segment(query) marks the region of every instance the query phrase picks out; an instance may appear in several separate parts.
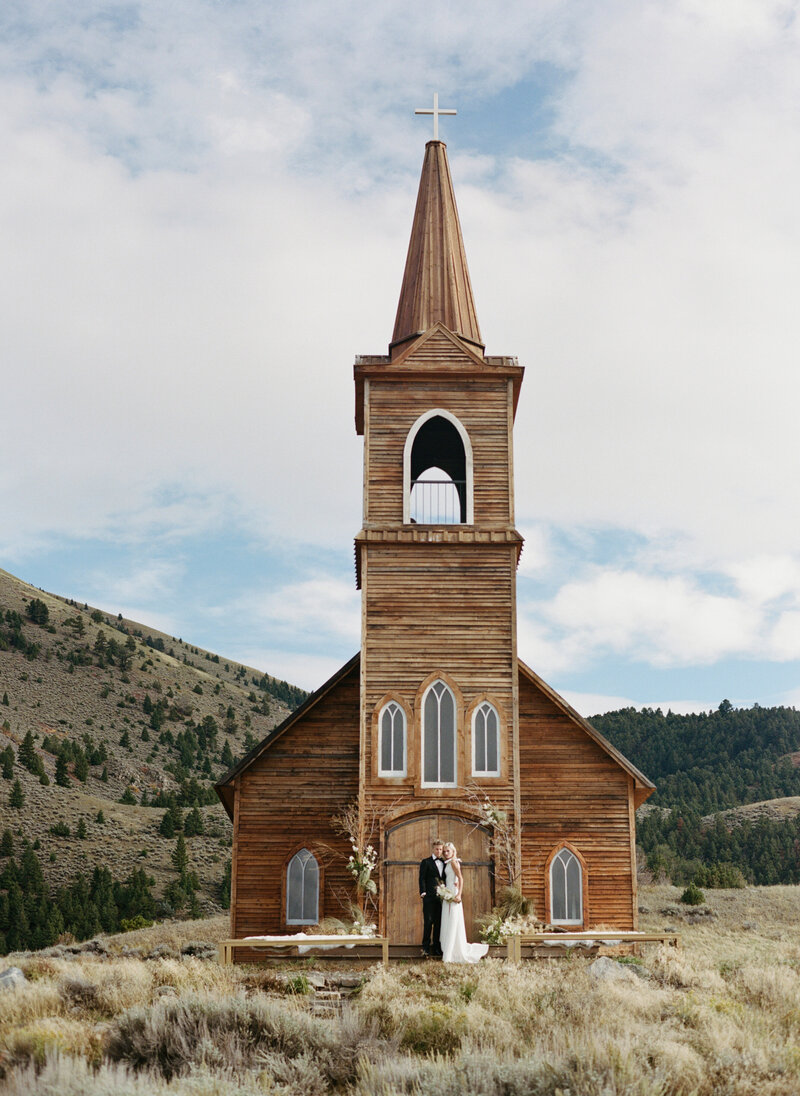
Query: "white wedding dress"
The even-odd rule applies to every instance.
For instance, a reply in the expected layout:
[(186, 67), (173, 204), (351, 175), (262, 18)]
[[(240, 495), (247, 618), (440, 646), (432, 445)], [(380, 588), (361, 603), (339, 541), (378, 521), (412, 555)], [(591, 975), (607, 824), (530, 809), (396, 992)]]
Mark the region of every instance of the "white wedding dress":
[[(463, 903), (443, 901), (440, 934), (440, 942), (442, 950), (442, 960), (446, 963), (476, 963), (488, 953), (488, 944), (468, 943), (466, 937)], [(448, 890), (456, 892), (456, 880), (454, 870), (451, 863), (447, 862), (445, 866), (444, 882)]]

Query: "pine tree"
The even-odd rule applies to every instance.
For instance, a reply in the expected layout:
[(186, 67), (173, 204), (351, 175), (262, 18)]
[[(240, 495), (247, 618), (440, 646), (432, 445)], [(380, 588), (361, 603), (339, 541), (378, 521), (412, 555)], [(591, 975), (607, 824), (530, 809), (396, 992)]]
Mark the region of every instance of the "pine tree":
[(108, 783), (108, 773), (107, 766), (104, 765), (100, 778), (101, 782)]
[(162, 818), (159, 828), (159, 833), (163, 836), (170, 839), (175, 836), (175, 825), (171, 814), (169, 810), (167, 810)]
[(136, 798), (130, 785), (128, 785), (120, 800), (121, 803), (129, 805), (136, 805)]
[(28, 605), (27, 610), (27, 614), (33, 622), (43, 627), (46, 626), (49, 620), (49, 610), (46, 604), (40, 599), (34, 597)]
[(30, 772), (36, 772), (36, 766), (37, 756), (35, 750), (33, 735), (30, 728), (26, 733), (18, 751), (18, 757), (21, 764)]
[(179, 834), (175, 848), (171, 855), (171, 859), (172, 863), (182, 880), (185, 878), (188, 865), (188, 855), (183, 834)]
[(13, 838), (10, 829), (5, 829), (0, 840), (0, 856), (8, 857), (9, 856), (13, 856), (14, 849), (13, 844)]
[(97, 824), (101, 824), (101, 825), (105, 823), (105, 818), (104, 813), (101, 808), (97, 813), (95, 820)]
[(202, 815), (196, 806), (188, 813), (184, 825), (184, 832), (187, 837), (204, 834), (204, 824)]
[(8, 707), (10, 703), (7, 691), (4, 691), (2, 700), (2, 704)]
[(130, 742), (129, 735), (127, 729), (122, 731), (122, 735), (120, 737), (119, 744), (124, 748), (129, 748)]
[(227, 767), (225, 768), (232, 768), (234, 764), (234, 759), (229, 740), (226, 738), (220, 757), (221, 763)]
[(55, 777), (56, 784), (61, 787), (71, 787), (71, 782), (68, 773), (68, 763), (63, 753), (59, 753), (56, 760)]
[(82, 749), (78, 748), (75, 759), (73, 770), (76, 778), (85, 783), (88, 776), (89, 768), (87, 757)]
[(78, 824), (77, 823), (76, 836), (80, 839), (86, 839), (87, 835), (87, 830), (85, 822), (83, 818), (80, 818)]
[(9, 798), (9, 807), (20, 809), (24, 804), (25, 798), (23, 790), (18, 779), (15, 778)]
[(4, 779), (9, 780), (13, 779), (13, 768), (15, 760), (15, 756), (12, 747), (8, 746), (0, 754), (2, 761), (2, 775)]
[(168, 809), (173, 822), (175, 832), (183, 831), (184, 822), (183, 813), (173, 798)]

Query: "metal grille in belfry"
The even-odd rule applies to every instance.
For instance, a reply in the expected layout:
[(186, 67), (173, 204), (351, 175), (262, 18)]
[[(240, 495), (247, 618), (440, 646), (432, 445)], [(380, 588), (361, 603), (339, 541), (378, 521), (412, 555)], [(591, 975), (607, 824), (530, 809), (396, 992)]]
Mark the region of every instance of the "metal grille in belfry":
[(465, 481), (443, 480), (425, 480), (419, 479), (412, 482), (411, 499), (411, 521), (421, 524), (458, 524), (462, 522), (462, 513), (461, 496), (466, 486)]

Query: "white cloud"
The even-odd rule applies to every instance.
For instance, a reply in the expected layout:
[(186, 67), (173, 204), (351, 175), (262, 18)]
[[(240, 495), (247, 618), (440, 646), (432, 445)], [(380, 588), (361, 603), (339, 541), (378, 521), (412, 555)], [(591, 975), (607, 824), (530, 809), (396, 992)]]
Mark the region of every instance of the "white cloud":
[[(142, 565), (136, 566), (125, 575), (115, 575), (104, 572), (97, 572), (87, 577), (87, 591), (84, 597), (91, 597), (91, 591), (102, 590), (102, 596), (111, 604), (150, 603), (171, 592), (183, 570), (182, 564), (173, 560), (152, 560)], [(144, 620), (140, 617), (133, 619)]]
[(346, 661), (325, 656), (287, 651), (281, 648), (244, 647), (233, 651), (231, 656), (234, 661), (262, 670), (277, 678), (294, 684), (310, 692), (320, 688)]
[(321, 575), (264, 592), (254, 591), (238, 599), (237, 610), (272, 634), (302, 636), (306, 642), (333, 642), (338, 645), (344, 641), (352, 644), (355, 651), (360, 643), (360, 597), (354, 586), (330, 577)]

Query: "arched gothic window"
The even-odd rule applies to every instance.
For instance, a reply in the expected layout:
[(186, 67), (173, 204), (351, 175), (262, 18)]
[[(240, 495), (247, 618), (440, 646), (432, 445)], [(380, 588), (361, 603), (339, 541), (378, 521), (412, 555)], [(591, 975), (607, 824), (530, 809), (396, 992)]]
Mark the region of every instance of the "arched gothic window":
[(301, 925), (306, 924), (316, 924), (319, 919), (319, 868), (316, 859), (308, 849), (304, 848), (294, 855), (287, 866), (286, 887), (286, 918), (287, 924)]
[(478, 706), (473, 715), (472, 725), (473, 745), (473, 776), (500, 776), (499, 739), (499, 719), (497, 711), (491, 703), (485, 702)]
[(391, 701), (382, 708), (379, 719), (380, 737), (379, 776), (406, 776), (406, 716), (402, 708), (395, 701)]
[(407, 437), (404, 452), (404, 523), (433, 524), (471, 524), (473, 520), (473, 472), (472, 449), (468, 434), (457, 418), (445, 409), (434, 409), (421, 416), (412, 427)]
[(427, 690), (424, 697), (422, 710), (423, 728), (423, 786), (456, 786), (456, 708), (454, 694), (443, 681), (437, 680)]
[(583, 874), (581, 864), (577, 857), (567, 848), (562, 848), (552, 861), (550, 867), (550, 896), (551, 914), (550, 919), (552, 924), (583, 924)]

